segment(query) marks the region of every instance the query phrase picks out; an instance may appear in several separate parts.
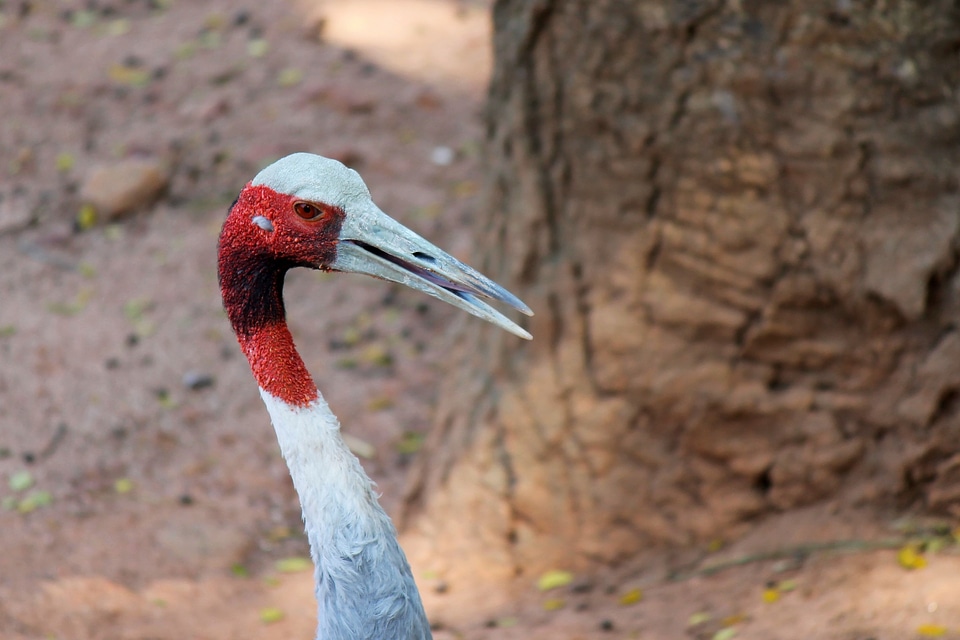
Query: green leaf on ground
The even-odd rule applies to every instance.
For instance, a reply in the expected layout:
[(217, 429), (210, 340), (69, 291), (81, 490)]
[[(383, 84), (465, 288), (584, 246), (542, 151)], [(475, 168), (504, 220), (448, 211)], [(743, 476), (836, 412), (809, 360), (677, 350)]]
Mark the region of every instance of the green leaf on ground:
[(304, 557), (288, 557), (276, 561), (275, 568), (282, 573), (295, 573), (312, 569), (313, 565), (311, 559)]
[(107, 26), (106, 33), (110, 36), (120, 36), (124, 35), (130, 31), (130, 24), (129, 20), (122, 18), (112, 20)]
[(30, 472), (25, 470), (24, 470), (13, 473), (8, 480), (8, 484), (11, 490), (17, 492), (26, 490), (33, 486), (34, 480)]
[(425, 435), (418, 432), (408, 431), (403, 434), (400, 440), (396, 443), (395, 448), (398, 453), (405, 455), (411, 455), (419, 452), (422, 448), (425, 441)]
[(717, 631), (713, 636), (711, 640), (730, 640), (736, 636), (738, 632), (736, 628), (732, 627), (727, 627)]
[(268, 41), (262, 38), (257, 38), (249, 41), (247, 45), (247, 52), (250, 57), (259, 58), (264, 56), (269, 49), (269, 45)]
[(71, 17), (71, 21), (72, 25), (78, 28), (86, 28), (91, 26), (97, 22), (97, 13), (92, 10), (79, 10), (74, 12)]
[(300, 83), (303, 78), (303, 72), (296, 68), (286, 68), (280, 72), (277, 78), (278, 85), (282, 87), (291, 87)]

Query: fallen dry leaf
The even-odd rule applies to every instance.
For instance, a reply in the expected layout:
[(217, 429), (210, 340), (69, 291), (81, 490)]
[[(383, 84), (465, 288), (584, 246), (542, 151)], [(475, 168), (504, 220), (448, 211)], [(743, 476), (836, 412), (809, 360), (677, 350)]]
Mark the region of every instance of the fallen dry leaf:
[(552, 570), (546, 572), (540, 576), (537, 582), (537, 588), (541, 591), (547, 591), (568, 585), (574, 580), (574, 574), (568, 571), (562, 570)]

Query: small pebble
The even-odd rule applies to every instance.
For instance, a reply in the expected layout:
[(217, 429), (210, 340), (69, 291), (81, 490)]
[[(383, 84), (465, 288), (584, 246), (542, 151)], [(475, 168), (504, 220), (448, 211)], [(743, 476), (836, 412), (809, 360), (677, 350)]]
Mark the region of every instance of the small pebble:
[(192, 390), (198, 390), (213, 386), (215, 380), (213, 376), (206, 373), (195, 371), (188, 371), (183, 375), (182, 382), (185, 388)]
[(614, 631), (614, 623), (610, 620), (605, 618), (600, 624), (600, 629), (605, 632)]
[(594, 587), (594, 585), (592, 581), (588, 579), (579, 579), (572, 583), (570, 589), (572, 593), (587, 593), (591, 592)]
[(450, 147), (442, 146), (438, 146), (431, 151), (430, 158), (431, 162), (439, 166), (449, 166), (453, 161), (456, 153)]

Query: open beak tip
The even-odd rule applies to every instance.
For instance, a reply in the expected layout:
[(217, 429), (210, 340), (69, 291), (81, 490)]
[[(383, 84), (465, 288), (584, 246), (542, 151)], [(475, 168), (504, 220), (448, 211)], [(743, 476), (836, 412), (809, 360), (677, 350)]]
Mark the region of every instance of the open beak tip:
[(530, 333), (518, 326), (515, 325), (510, 327), (502, 327), (512, 334), (518, 337), (529, 341), (533, 339), (533, 337)]
[(494, 298), (506, 304), (526, 316), (534, 316), (533, 312), (528, 305), (527, 305), (521, 300), (512, 294), (506, 291), (506, 295), (495, 297)]

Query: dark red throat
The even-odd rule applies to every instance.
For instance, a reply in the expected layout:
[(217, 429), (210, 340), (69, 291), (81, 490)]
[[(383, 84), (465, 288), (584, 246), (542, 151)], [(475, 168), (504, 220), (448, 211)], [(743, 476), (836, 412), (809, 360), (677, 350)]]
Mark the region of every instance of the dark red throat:
[[(283, 250), (283, 246), (300, 245), (322, 246), (322, 243), (300, 241), (307, 231), (284, 217), (293, 207), (294, 199), (264, 187), (251, 187), (247, 185), (230, 211), (220, 236), (218, 260), (219, 281), (225, 310), (259, 386), (272, 395), (293, 406), (306, 406), (318, 398), (317, 388), (296, 349), (286, 322), (282, 291), (286, 271), (296, 266), (316, 266), (315, 257), (303, 258)], [(275, 230), (267, 231), (252, 222), (253, 216), (262, 215), (271, 220)], [(289, 242), (288, 237), (298, 241)]]

